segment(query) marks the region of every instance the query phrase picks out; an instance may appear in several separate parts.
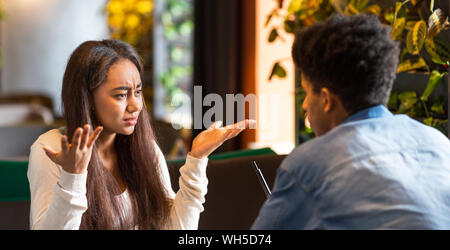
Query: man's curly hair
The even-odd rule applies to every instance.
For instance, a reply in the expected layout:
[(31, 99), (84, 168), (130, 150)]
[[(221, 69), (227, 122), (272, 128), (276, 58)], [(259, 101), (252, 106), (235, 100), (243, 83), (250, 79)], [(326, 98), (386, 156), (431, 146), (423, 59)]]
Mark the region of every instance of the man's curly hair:
[(376, 15), (357, 15), (352, 17), (336, 14), (325, 22), (317, 23), (296, 33), (295, 39), (292, 49), (292, 54), (294, 62), (304, 77), (310, 81), (316, 94), (322, 88), (327, 88), (339, 97), (344, 107), (348, 112), (353, 113), (368, 107), (380, 104), (386, 105), (395, 79), (399, 59), (399, 45), (390, 38), (390, 28), (382, 26)]

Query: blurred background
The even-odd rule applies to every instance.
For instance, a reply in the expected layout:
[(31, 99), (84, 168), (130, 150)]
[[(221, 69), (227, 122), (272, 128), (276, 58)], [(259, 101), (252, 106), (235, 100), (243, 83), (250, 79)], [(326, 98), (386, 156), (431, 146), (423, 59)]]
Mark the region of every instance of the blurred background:
[[(219, 148), (217, 153), (252, 148), (271, 147), (282, 153), (288, 153), (294, 146), (294, 73), (292, 64), (289, 59), (291, 37), (287, 37), (283, 43), (274, 46), (267, 41), (268, 29), (265, 25), (267, 14), (278, 5), (278, 1), (268, 0), (255, 1), (219, 0), (209, 1), (189, 0), (2, 0), (1, 5), (0, 131), (0, 158), (27, 160), (29, 145), (42, 133), (52, 128), (63, 126), (60, 94), (65, 66), (72, 51), (84, 41), (114, 38), (123, 40), (134, 46), (142, 57), (145, 66), (144, 81), (144, 93), (155, 131), (168, 159), (183, 158), (189, 149), (191, 140), (201, 129), (193, 130), (193, 85), (202, 86), (202, 94), (217, 93), (225, 99), (226, 94), (256, 94), (262, 100), (257, 114), (264, 114), (259, 121), (263, 125), (254, 131), (248, 131)], [(289, 73), (287, 78), (267, 80), (272, 62), (282, 57), (287, 58), (285, 65)], [(204, 106), (203, 113), (211, 107)]]

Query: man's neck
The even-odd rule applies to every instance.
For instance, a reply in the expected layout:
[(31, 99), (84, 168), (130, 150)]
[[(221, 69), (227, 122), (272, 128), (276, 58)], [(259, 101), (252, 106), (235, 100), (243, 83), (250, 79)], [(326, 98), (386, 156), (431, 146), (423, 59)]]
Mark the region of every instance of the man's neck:
[(349, 118), (349, 114), (342, 105), (337, 105), (335, 110), (331, 113), (330, 122), (330, 128), (328, 131), (336, 127), (342, 123), (348, 116)]

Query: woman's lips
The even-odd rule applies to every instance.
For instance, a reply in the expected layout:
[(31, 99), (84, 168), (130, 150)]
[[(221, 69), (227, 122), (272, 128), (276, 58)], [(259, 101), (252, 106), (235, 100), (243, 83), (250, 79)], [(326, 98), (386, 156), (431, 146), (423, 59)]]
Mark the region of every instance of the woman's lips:
[(127, 126), (132, 126), (136, 125), (137, 121), (137, 119), (135, 118), (132, 118), (128, 119), (124, 119), (124, 123), (125, 122)]

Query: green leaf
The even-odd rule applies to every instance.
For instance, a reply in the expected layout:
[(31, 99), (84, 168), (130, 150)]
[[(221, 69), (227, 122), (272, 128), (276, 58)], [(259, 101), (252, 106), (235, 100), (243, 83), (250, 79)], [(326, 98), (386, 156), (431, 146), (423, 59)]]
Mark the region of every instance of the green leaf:
[(450, 60), (450, 46), (449, 42), (438, 38), (433, 39), (435, 47), (436, 52), (439, 56), (441, 60), (445, 62)]
[(418, 21), (407, 21), (405, 26), (405, 30), (406, 28), (409, 32), (409, 30), (413, 30), (414, 27), (417, 22)]
[(449, 120), (445, 120), (431, 117), (428, 117), (423, 120), (423, 123), (427, 125), (435, 128), (439, 130), (444, 134), (447, 135), (446, 130), (444, 125), (449, 122), (447, 121)]
[(269, 77), (269, 81), (272, 80), (273, 76), (278, 76), (276, 77), (282, 78), (286, 77), (287, 74), (284, 68), (278, 62), (276, 63), (275, 63), (272, 69), (272, 71)]
[(398, 95), (398, 98), (400, 102), (400, 106), (398, 112), (399, 113), (404, 113), (413, 107), (414, 105), (418, 100), (416, 92), (410, 91), (408, 92), (404, 92)]
[(271, 21), (273, 17), (279, 16), (278, 12), (278, 8), (274, 8), (276, 9), (273, 9), (269, 15), (268, 14), (265, 24), (264, 28), (265, 27), (267, 27), (270, 22)]
[(175, 62), (178, 62), (182, 60), (184, 55), (184, 49), (180, 47), (173, 47), (175, 48), (171, 48), (170, 52), (171, 60)]
[(178, 36), (178, 33), (176, 27), (173, 25), (167, 25), (164, 30), (164, 34), (165, 38), (171, 41), (175, 40)]
[(269, 23), (273, 16), (273, 14), (271, 14), (267, 17), (264, 27), (267, 27)]
[(374, 4), (372, 5), (371, 5), (364, 9), (364, 11), (365, 13), (374, 14), (378, 16), (380, 16), (381, 12), (381, 9), (379, 5)]
[(414, 61), (413, 61), (409, 59), (402, 61), (398, 67), (397, 71), (398, 73), (403, 72), (412, 71), (421, 68), (426, 67), (426, 62), (421, 58), (419, 58)]
[(397, 109), (398, 105), (398, 101), (399, 101), (398, 97), (398, 93), (396, 92), (392, 92), (390, 96), (388, 101), (388, 105), (387, 105), (389, 109), (395, 109), (393, 110)]
[(429, 126), (433, 126), (433, 118), (431, 117), (427, 117), (429, 118), (425, 118), (423, 121), (423, 123)]
[(444, 101), (442, 100), (438, 101), (436, 101), (432, 106), (430, 110), (434, 113), (439, 115), (440, 114), (445, 114), (444, 105)]
[(432, 92), (434, 91), (436, 87), (441, 81), (443, 77), (446, 73), (440, 73), (439, 71), (435, 70), (434, 69), (431, 73), (427, 86), (425, 90), (420, 98), (423, 102), (427, 101)]
[(271, 43), (275, 41), (278, 36), (278, 33), (276, 28), (273, 28), (269, 36), (268, 41)]
[(443, 65), (445, 64), (444, 60), (442, 60), (440, 55), (438, 54), (436, 50), (436, 46), (433, 40), (429, 38), (427, 38), (424, 45), (425, 49), (431, 57), (433, 62), (437, 64)]
[(287, 10), (289, 14), (297, 12), (302, 9), (303, 5), (304, 5), (303, 0), (291, 0)]
[(402, 34), (405, 27), (406, 20), (407, 19), (403, 17), (401, 18), (397, 18), (394, 23), (393, 26), (393, 28), (391, 33), (391, 37), (394, 41), (395, 40)]
[(394, 13), (392, 12), (387, 12), (384, 16), (384, 17), (389, 24), (392, 24), (394, 20)]
[(287, 19), (287, 20), (284, 21), (284, 30), (288, 33), (293, 33), (291, 34), (295, 33), (295, 21), (292, 21)]
[(429, 38), (428, 37), (425, 41), (424, 47), (426, 51), (427, 51), (430, 56), (440, 58), (438, 54), (436, 52), (436, 47), (433, 40)]
[(355, 15), (360, 14), (360, 12), (356, 7), (351, 4), (348, 4), (346, 7), (345, 11), (343, 12), (347, 15)]
[(359, 11), (361, 11), (369, 4), (369, 0), (354, 0), (353, 3), (354, 7)]
[(408, 53), (408, 49), (406, 48), (404, 48), (401, 53), (400, 56), (400, 57), (399, 61), (403, 63), (404, 62), (404, 58), (407, 53)]
[(441, 9), (436, 9), (430, 16), (428, 20), (428, 29), (427, 33), (428, 37), (433, 37), (435, 36), (443, 30), (449, 27), (449, 23), (448, 18)]
[(402, 6), (405, 4), (399, 1), (398, 0), (395, 4), (394, 20), (395, 19), (399, 17), (403, 17), (405, 16), (405, 12), (406, 11), (402, 10)]
[(443, 62), (445, 61), (440, 60), (440, 58), (432, 57), (432, 62), (436, 64), (443, 65), (443, 66), (447, 64), (449, 63), (447, 62)]
[(192, 20), (186, 20), (180, 25), (179, 30), (180, 34), (184, 36), (188, 36), (189, 35), (193, 32), (194, 26), (194, 24)]
[(426, 36), (427, 32), (427, 28), (426, 23), (422, 20), (416, 23), (412, 31), (412, 40), (414, 48), (414, 53), (418, 54), (421, 49), (422, 49)]
[(341, 0), (330, 0), (331, 4), (336, 12), (341, 13), (339, 14), (343, 14), (344, 11), (347, 4), (347, 1)]
[(426, 37), (426, 26), (425, 22), (422, 20), (417, 22), (416, 22), (412, 30), (409, 31), (407, 35), (406, 42), (406, 46), (408, 50), (408, 52), (414, 55), (418, 54), (422, 48)]
[(415, 51), (413, 43), (413, 37), (412, 39), (413, 33), (411, 29), (407, 34), (406, 41), (406, 47), (409, 53), (414, 54)]

